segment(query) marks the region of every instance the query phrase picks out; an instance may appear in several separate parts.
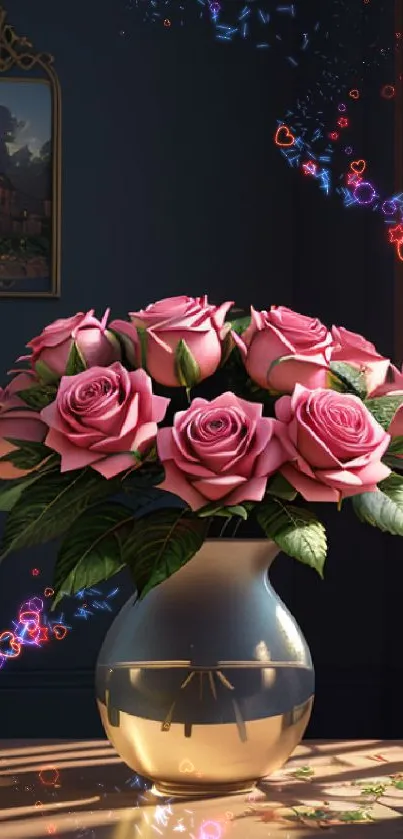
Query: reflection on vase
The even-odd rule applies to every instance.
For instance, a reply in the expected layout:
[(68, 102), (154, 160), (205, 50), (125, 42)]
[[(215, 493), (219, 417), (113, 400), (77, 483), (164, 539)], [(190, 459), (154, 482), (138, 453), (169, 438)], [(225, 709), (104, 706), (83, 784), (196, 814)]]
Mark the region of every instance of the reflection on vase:
[(136, 771), (153, 780), (158, 790), (170, 795), (238, 792), (252, 788), (255, 782), (283, 764), (300, 740), (309, 720), (313, 700), (314, 676), (308, 648), (297, 625), (268, 582), (266, 570), (278, 550), (268, 542), (218, 542), (207, 543), (190, 563), (139, 602), (132, 598), (113, 623), (100, 654), (97, 670), (97, 699), (102, 721), (108, 737), (125, 762)]

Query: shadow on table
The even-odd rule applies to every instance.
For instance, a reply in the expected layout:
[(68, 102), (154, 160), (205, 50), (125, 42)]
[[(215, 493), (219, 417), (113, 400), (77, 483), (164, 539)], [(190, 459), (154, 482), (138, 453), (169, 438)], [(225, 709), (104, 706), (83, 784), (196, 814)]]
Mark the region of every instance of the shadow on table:
[[(402, 759), (391, 762), (381, 759), (382, 753), (396, 748), (403, 750), (403, 743), (377, 740), (356, 742), (306, 741), (287, 764), (287, 773), (291, 773), (293, 782), (288, 785), (286, 779), (274, 777), (260, 784), (260, 799), (255, 804), (243, 796), (221, 799), (175, 801), (155, 798), (150, 791), (150, 784), (125, 766), (107, 741), (51, 741), (27, 746), (0, 744), (0, 839), (46, 839), (53, 834), (66, 839), (147, 839), (160, 834), (177, 839), (177, 833), (184, 832), (195, 839), (222, 839), (230, 823), (242, 821), (244, 837), (267, 837), (268, 827), (272, 836), (307, 839), (318, 837), (318, 829), (330, 829), (330, 835), (356, 839), (388, 839), (403, 832), (399, 810), (403, 810), (403, 797), (397, 800), (393, 809), (372, 798), (364, 803), (359, 788), (349, 800), (348, 810), (340, 806), (346, 802), (344, 795), (331, 792), (329, 803), (312, 807), (311, 801), (323, 802), (332, 783), (342, 785), (376, 777), (382, 779), (403, 772)], [(311, 762), (318, 769), (334, 766), (336, 771), (328, 777), (301, 779), (292, 775), (294, 769)], [(367, 767), (347, 765), (350, 755), (376, 758)], [(189, 825), (189, 813), (198, 813), (198, 824)]]

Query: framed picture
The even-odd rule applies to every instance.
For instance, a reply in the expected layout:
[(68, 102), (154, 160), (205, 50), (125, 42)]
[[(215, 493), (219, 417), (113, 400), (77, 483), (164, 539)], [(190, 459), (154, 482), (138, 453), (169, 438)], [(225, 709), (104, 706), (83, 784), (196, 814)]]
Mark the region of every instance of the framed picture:
[[(403, 250), (399, 250), (399, 258), (395, 258), (394, 281), (394, 359), (399, 368), (403, 363), (403, 263), (402, 256)], [(395, 181), (394, 186), (396, 195), (401, 197), (403, 193), (403, 89), (401, 84), (396, 84), (394, 100), (395, 111), (394, 154)], [(401, 80), (403, 76), (403, 8), (401, 0), (395, 0), (395, 29), (396, 35), (400, 35), (395, 52), (395, 79)]]
[(59, 83), (53, 67), (53, 57), (47, 54), (36, 54), (26, 37), (18, 37), (6, 20), (6, 12), (0, 6), (0, 297), (60, 297), (61, 157), (61, 115)]

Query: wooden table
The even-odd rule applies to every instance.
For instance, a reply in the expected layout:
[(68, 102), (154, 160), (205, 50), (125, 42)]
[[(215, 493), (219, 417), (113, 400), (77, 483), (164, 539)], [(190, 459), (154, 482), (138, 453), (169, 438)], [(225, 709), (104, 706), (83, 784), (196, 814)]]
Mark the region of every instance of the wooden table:
[(66, 839), (155, 839), (161, 836), (174, 839), (238, 839), (314, 839), (326, 827), (329, 837), (348, 839), (389, 839), (403, 835), (403, 742), (379, 741), (305, 741), (296, 751), (284, 769), (263, 783), (261, 789), (249, 795), (199, 800), (175, 801), (155, 798), (140, 778), (124, 765), (107, 741), (0, 741), (0, 837), (6, 839), (47, 839), (52, 835)]

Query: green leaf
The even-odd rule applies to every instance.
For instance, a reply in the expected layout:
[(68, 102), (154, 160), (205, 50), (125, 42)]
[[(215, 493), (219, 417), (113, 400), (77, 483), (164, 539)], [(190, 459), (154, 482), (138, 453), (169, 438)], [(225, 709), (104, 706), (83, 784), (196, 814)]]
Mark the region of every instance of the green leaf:
[(248, 518), (248, 512), (245, 506), (241, 505), (236, 505), (232, 506), (229, 506), (225, 508), (231, 515), (237, 516), (246, 521)]
[(0, 512), (9, 512), (15, 505), (25, 490), (32, 484), (38, 480), (41, 474), (40, 472), (35, 472), (26, 477), (0, 482)]
[(385, 454), (388, 455), (392, 455), (403, 454), (403, 436), (397, 436), (392, 439), (387, 450)]
[(41, 384), (49, 385), (50, 384), (54, 384), (58, 382), (60, 378), (59, 374), (50, 369), (43, 361), (40, 360), (35, 363), (35, 370), (39, 380), (40, 380)]
[[(330, 369), (333, 375), (343, 387), (344, 392), (348, 392), (361, 398), (361, 399), (365, 399), (368, 393), (365, 374), (360, 370), (348, 363), (335, 361), (330, 363)], [(333, 388), (338, 390), (340, 388)]]
[(11, 462), (16, 468), (23, 469), (33, 469), (43, 462), (47, 458), (55, 454), (53, 451), (40, 442), (24, 441), (12, 438), (3, 438), (7, 441), (18, 448), (1, 457), (0, 462)]
[(396, 455), (391, 455), (386, 452), (382, 458), (382, 462), (386, 465), (393, 470), (403, 470), (403, 457), (395, 456)]
[(383, 462), (392, 469), (403, 470), (403, 436), (397, 436), (391, 440), (390, 444), (382, 459)]
[(202, 546), (207, 532), (207, 522), (188, 510), (158, 510), (138, 519), (131, 535), (130, 558), (128, 563), (141, 600), (153, 588), (168, 578), (188, 562)]
[(294, 488), (280, 473), (276, 473), (269, 481), (267, 486), (266, 493), (269, 495), (286, 500), (293, 500), (297, 497), (297, 492)]
[(73, 376), (85, 371), (87, 367), (85, 360), (75, 342), (73, 342), (69, 355), (65, 371), (65, 376)]
[(273, 540), (286, 554), (315, 569), (321, 578), (323, 578), (323, 569), (327, 553), (327, 543), (325, 529), (323, 525), (310, 510), (290, 505), (284, 504), (280, 501), (272, 500), (266, 500), (257, 506), (257, 520), (268, 538)]
[(228, 324), (228, 330), (222, 338), (221, 336), (221, 358), (220, 367), (223, 367), (226, 363), (235, 347), (235, 343), (231, 333), (231, 326), (232, 325)]
[(231, 330), (240, 336), (247, 330), (250, 325), (251, 321), (251, 316), (247, 315), (237, 319), (231, 320)]
[(75, 520), (89, 505), (106, 496), (113, 495), (120, 483), (107, 480), (93, 470), (87, 469), (67, 473), (51, 472), (43, 474), (31, 485), (27, 494), (23, 493), (13, 507), (6, 520), (1, 548), (0, 559), (19, 549), (49, 541), (59, 536), (67, 530)]
[(201, 518), (213, 517), (214, 516), (227, 518), (231, 518), (236, 515), (246, 521), (251, 510), (255, 506), (253, 502), (246, 502), (241, 505), (236, 505), (224, 507), (221, 504), (212, 502), (197, 511), (196, 515)]
[(148, 461), (139, 468), (131, 470), (122, 481), (122, 487), (124, 491), (131, 492), (141, 492), (146, 490), (150, 487), (156, 487), (163, 482), (165, 476), (165, 472), (160, 462)]
[(395, 396), (387, 396), (369, 399), (365, 401), (365, 405), (376, 420), (385, 430), (388, 430), (396, 412), (403, 403), (403, 395)]
[(389, 476), (383, 480), (378, 484), (378, 488), (387, 495), (396, 501), (403, 504), (403, 477), (392, 472)]
[(130, 541), (134, 529), (135, 521), (133, 510), (118, 503), (109, 502), (85, 511), (72, 525), (60, 548), (55, 566), (53, 586), (55, 595), (52, 605), (52, 612), (65, 595), (73, 595), (82, 589), (90, 587), (108, 579), (122, 569), (129, 557)]
[(183, 387), (192, 388), (200, 382), (200, 368), (197, 362), (185, 341), (181, 339), (176, 346), (175, 355), (175, 362), (177, 379)]
[(374, 492), (363, 493), (352, 498), (353, 508), (360, 521), (367, 523), (383, 531), (395, 535), (403, 536), (403, 477), (393, 473), (389, 477), (380, 483), (378, 489)]
[(137, 326), (136, 328), (139, 341), (140, 350), (141, 366), (144, 370), (147, 370), (147, 355), (148, 337), (146, 328)]
[(34, 386), (24, 390), (19, 391), (18, 395), (25, 403), (29, 407), (38, 412), (39, 412), (55, 400), (57, 392), (57, 387), (53, 384)]

